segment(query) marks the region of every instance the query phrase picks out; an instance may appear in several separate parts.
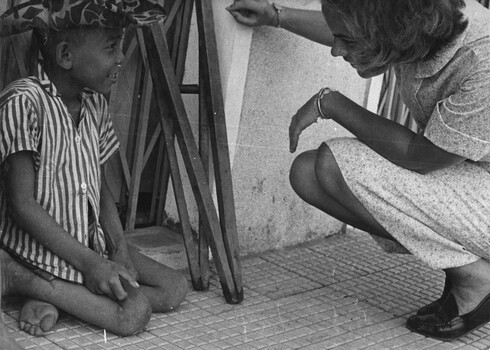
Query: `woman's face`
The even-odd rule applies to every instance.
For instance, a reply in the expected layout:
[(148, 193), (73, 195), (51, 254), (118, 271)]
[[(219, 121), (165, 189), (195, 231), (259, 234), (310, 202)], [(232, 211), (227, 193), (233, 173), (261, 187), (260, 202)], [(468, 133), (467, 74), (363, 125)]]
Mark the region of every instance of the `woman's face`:
[(341, 56), (355, 69), (362, 78), (369, 78), (378, 75), (386, 71), (389, 67), (378, 67), (373, 64), (374, 58), (370, 57), (365, 46), (351, 35), (340, 13), (335, 9), (325, 4), (322, 4), (322, 11), (326, 21), (334, 37), (334, 40), (331, 51), (332, 55), (336, 57)]

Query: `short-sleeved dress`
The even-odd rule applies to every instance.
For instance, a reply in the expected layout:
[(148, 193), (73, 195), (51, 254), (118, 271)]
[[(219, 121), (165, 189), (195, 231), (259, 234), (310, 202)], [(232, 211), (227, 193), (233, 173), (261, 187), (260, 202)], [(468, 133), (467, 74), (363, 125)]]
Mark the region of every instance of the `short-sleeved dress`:
[(373, 216), (398, 242), (374, 237), (385, 250), (391, 252), (409, 252), (433, 268), (444, 269), (466, 265), (482, 258), (490, 260), (490, 11), (473, 0), (469, 0), (465, 9), (469, 24), (466, 30), (431, 59), (417, 64), (402, 65), (396, 68), (402, 98), (427, 139), (444, 150), (464, 157), (468, 160), (457, 165), (423, 175), (400, 167), (390, 162), (356, 139), (344, 138), (330, 140), (326, 142), (333, 153), (346, 182), (353, 193)]

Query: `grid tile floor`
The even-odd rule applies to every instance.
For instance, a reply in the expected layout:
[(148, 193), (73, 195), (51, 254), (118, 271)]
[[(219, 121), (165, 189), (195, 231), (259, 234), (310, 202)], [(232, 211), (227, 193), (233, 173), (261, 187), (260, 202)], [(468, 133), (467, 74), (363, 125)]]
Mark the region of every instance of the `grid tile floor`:
[(368, 235), (357, 231), (350, 231), (345, 234), (337, 235), (296, 247), (242, 259), (242, 268), (245, 299), (241, 305), (229, 305), (224, 301), (216, 274), (212, 274), (210, 290), (203, 292), (191, 291), (177, 312), (166, 314), (154, 314), (146, 330), (132, 337), (121, 338), (68, 316), (63, 316), (53, 331), (42, 337), (33, 337), (17, 330), (18, 307), (8, 306), (4, 311), (4, 318), (15, 339), (26, 349), (47, 349), (51, 350), (70, 349), (113, 349), (138, 350), (163, 349), (167, 350), (192, 349), (206, 350), (239, 349), (247, 350), (264, 349), (280, 350), (299, 349), (315, 350), (334, 349), (344, 350), (373, 349), (490, 349), (490, 324), (459, 340), (451, 342), (442, 342), (411, 333), (404, 325), (407, 317), (415, 312), (417, 308), (437, 298), (443, 286), (443, 273), (428, 269), (409, 255), (389, 255), (383, 252)]

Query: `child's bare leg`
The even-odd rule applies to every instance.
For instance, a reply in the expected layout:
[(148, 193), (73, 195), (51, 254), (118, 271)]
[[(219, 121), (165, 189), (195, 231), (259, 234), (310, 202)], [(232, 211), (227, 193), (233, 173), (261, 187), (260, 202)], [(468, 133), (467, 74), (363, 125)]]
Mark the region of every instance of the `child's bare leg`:
[(188, 283), (185, 277), (182, 273), (164, 265), (138, 252), (135, 247), (129, 245), (129, 250), (130, 256), (135, 267), (139, 274), (139, 279), (140, 289), (148, 299), (152, 307), (152, 312), (168, 312), (176, 309), (187, 295), (188, 287)]
[(27, 299), (23, 305), (19, 317), (19, 328), (32, 335), (39, 336), (51, 330), (56, 325), (58, 318), (58, 309), (49, 303), (34, 299)]
[(0, 250), (5, 276), (6, 293), (14, 293), (24, 295), (31, 298), (48, 302), (74, 316), (118, 335), (125, 336), (132, 335), (145, 327), (151, 316), (151, 306), (145, 295), (138, 289), (133, 288), (126, 284), (123, 285), (128, 295), (124, 301), (117, 302), (105, 296), (95, 295), (82, 285), (75, 284), (58, 279), (48, 281), (38, 276), (16, 262), (6, 253)]
[[(3, 314), (0, 314), (0, 349), (11, 350), (20, 350), (22, 349), (15, 341), (11, 336), (8, 331), (7, 327), (5, 326), (3, 318)], [(2, 302), (2, 297), (4, 294), (6, 287), (6, 283), (3, 283), (4, 275), (2, 271), (3, 266), (1, 258), (0, 261), (0, 274), (1, 272), (0, 281), (0, 306)]]

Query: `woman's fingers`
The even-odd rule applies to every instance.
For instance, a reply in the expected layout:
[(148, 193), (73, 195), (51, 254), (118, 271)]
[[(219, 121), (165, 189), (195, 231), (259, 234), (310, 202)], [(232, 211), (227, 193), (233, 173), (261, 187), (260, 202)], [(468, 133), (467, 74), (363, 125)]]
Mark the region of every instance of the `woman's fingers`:
[(253, 27), (264, 25), (269, 25), (271, 20), (271, 11), (274, 12), (274, 10), (271, 10), (271, 4), (266, 0), (240, 0), (235, 2), (226, 8), (235, 19), (237, 22), (246, 26)]
[(256, 16), (255, 16), (251, 13), (243, 11), (230, 11), (230, 13), (238, 23), (247, 26), (251, 27), (255, 25), (256, 21)]
[(297, 119), (298, 119), (297, 115), (294, 115), (291, 120), (291, 122), (289, 128), (289, 134), (290, 152), (293, 153), (296, 151), (299, 139), (299, 137), (302, 131), (302, 129), (298, 127), (298, 124)]
[(316, 95), (315, 95), (303, 105), (292, 118), (289, 128), (290, 150), (291, 154), (295, 152), (298, 144), (299, 138), (303, 130), (310, 126), (311, 124), (315, 123), (318, 117), (318, 112), (316, 104)]
[(242, 11), (257, 12), (260, 8), (259, 4), (261, 3), (259, 1), (241, 0), (240, 1), (236, 1), (231, 5), (226, 8), (227, 10), (232, 11)]

